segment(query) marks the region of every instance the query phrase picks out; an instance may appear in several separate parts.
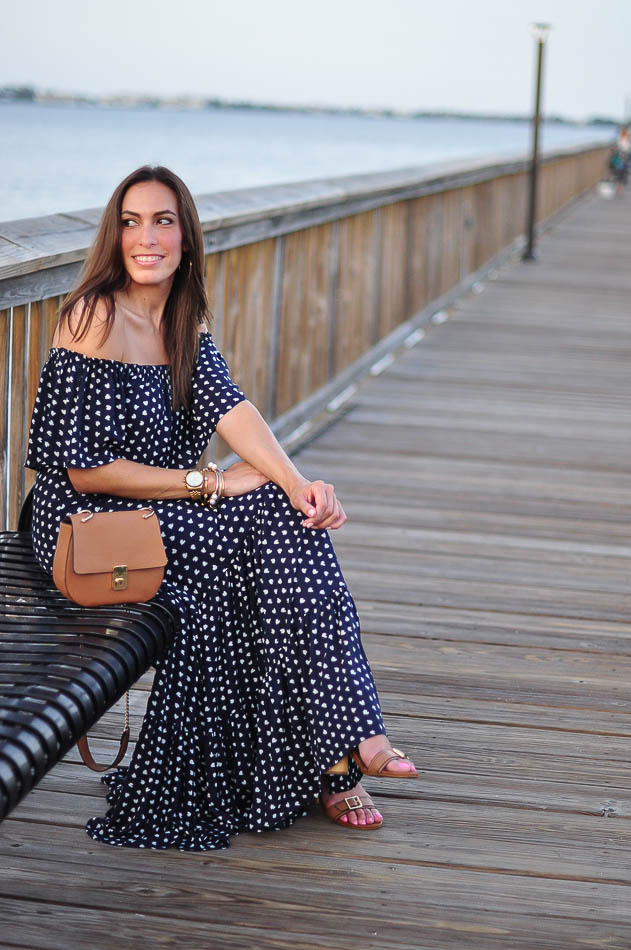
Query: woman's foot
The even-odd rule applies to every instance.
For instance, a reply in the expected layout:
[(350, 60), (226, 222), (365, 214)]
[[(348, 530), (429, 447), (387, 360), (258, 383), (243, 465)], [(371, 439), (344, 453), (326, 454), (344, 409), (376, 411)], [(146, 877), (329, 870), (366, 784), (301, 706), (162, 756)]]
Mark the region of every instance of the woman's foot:
[[(381, 825), (383, 820), (382, 816), (360, 783), (350, 790), (339, 793), (331, 793), (325, 787), (328, 782), (324, 781), (320, 797), (321, 806), (325, 811), (334, 805), (344, 806), (341, 810), (348, 809), (345, 814), (338, 816), (327, 815), (339, 824), (347, 824), (362, 827), (373, 827)], [(356, 807), (359, 801), (363, 803), (363, 807)]]
[(357, 748), (357, 754), (360, 761), (356, 758), (357, 764), (365, 773), (370, 769), (373, 774), (377, 774), (374, 764), (379, 771), (379, 775), (383, 777), (390, 775), (416, 777), (417, 773), (413, 762), (398, 750), (393, 749), (386, 734), (372, 736), (360, 743)]

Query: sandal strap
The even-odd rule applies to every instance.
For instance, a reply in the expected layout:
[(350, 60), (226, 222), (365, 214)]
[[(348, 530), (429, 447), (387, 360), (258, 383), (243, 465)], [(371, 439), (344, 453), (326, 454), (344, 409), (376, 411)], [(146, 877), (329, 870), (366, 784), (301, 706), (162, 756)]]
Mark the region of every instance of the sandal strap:
[(326, 817), (333, 821), (338, 822), (342, 817), (352, 811), (362, 808), (375, 808), (374, 804), (369, 796), (359, 797), (361, 796), (350, 796), (327, 806), (323, 809)]
[(382, 775), (387, 771), (387, 767), (390, 762), (403, 759), (411, 763), (404, 753), (399, 750), (393, 748), (389, 750), (383, 750), (375, 754), (367, 765), (367, 771), (376, 774)]

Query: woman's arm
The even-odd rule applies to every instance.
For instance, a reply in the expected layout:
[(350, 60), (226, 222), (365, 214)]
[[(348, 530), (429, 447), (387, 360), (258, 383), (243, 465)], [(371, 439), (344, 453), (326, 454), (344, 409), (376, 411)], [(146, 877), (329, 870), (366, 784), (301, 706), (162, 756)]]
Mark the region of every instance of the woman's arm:
[[(225, 494), (229, 497), (252, 491), (271, 479), (284, 490), (294, 507), (306, 516), (304, 527), (323, 529), (337, 529), (348, 520), (335, 494), (333, 486), (320, 481), (310, 482), (303, 477), (284, 451), (256, 408), (246, 401), (240, 403), (224, 415), (217, 426), (217, 431), (233, 450), (246, 460), (229, 467), (225, 473)], [(138, 499), (173, 499), (190, 497), (183, 479), (187, 469), (166, 469), (122, 459), (94, 468), (68, 468), (68, 475), (75, 490), (81, 493), (98, 493)]]
[[(123, 459), (119, 459), (111, 463), (93, 468), (71, 468), (67, 469), (70, 480), (75, 490), (81, 493), (99, 493), (137, 499), (166, 499), (189, 498), (189, 493), (184, 482), (185, 473), (191, 469), (163, 469)], [(239, 462), (225, 470), (225, 496), (240, 495), (253, 490), (270, 480), (245, 462)]]
[(333, 485), (320, 481), (310, 482), (303, 477), (284, 451), (269, 427), (253, 404), (246, 400), (235, 406), (222, 417), (217, 425), (217, 432), (239, 456), (282, 488), (288, 496), (293, 507), (305, 514), (304, 526), (322, 529), (335, 529), (341, 527), (348, 519), (336, 497)]

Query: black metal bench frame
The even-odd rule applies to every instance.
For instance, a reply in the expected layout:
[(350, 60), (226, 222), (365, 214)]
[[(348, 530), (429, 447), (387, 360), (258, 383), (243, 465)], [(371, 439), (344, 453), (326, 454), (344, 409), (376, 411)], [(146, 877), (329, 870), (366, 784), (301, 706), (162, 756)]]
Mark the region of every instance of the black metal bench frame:
[(32, 491), (23, 504), (17, 532), (0, 532), (0, 822), (42, 778), (159, 657), (169, 644), (178, 626), (177, 615), (155, 601), (114, 607), (84, 608), (67, 601), (55, 588), (51, 578), (35, 561), (31, 540)]

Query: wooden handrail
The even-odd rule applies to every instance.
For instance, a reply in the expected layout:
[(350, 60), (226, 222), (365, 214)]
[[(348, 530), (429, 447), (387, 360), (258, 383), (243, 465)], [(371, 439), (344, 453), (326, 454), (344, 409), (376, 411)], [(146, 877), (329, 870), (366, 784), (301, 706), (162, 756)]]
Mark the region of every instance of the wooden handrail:
[[(460, 289), (520, 236), (524, 227), (528, 160), (521, 157), (503, 157), (489, 163), (488, 159), (203, 195), (196, 198), (204, 234), (208, 289), (214, 316), (213, 333), (239, 383), (280, 434), (323, 407), (372, 361), (397, 344), (426, 318), (433, 303)], [(32, 474), (23, 470), (27, 431), (41, 366), (51, 342), (59, 302), (73, 285), (95, 231), (101, 208), (0, 224), (0, 431), (2, 495), (0, 502), (0, 528), (14, 527)], [(602, 176), (608, 147), (597, 143), (546, 153), (541, 165), (538, 221), (543, 221), (588, 189)]]

